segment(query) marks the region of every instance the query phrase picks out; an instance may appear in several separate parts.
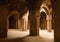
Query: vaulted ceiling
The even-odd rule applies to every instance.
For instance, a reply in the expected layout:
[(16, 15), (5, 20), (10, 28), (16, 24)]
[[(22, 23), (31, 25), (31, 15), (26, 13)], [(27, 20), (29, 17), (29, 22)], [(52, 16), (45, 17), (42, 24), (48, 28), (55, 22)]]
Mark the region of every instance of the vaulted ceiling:
[(38, 10), (43, 2), (44, 1), (46, 0), (0, 0), (0, 6), (3, 5), (7, 5), (8, 7), (8, 11), (16, 10), (20, 12), (21, 15), (25, 15), (23, 14), (26, 13), (28, 9), (30, 10), (34, 10), (38, 8)]

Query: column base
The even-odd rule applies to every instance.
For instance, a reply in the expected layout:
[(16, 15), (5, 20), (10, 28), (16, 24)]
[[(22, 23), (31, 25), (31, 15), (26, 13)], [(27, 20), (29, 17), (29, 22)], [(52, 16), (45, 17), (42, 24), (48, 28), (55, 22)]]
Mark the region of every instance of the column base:
[(0, 38), (7, 38), (7, 33), (0, 33)]
[(31, 35), (31, 34), (28, 36), (40, 36), (38, 35)]
[(50, 30), (48, 30), (48, 32), (53, 32)]

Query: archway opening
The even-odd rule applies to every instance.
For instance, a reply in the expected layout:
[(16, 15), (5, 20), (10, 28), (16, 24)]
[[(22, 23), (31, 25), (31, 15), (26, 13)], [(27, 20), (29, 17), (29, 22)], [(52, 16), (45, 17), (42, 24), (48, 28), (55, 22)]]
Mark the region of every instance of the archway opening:
[(40, 17), (40, 29), (46, 29), (47, 27), (46, 15), (46, 13), (44, 12), (39, 13), (41, 14)]
[(16, 20), (15, 15), (11, 15), (9, 18), (9, 29), (16, 29)]
[(41, 14), (40, 17), (40, 29), (47, 29), (47, 24), (46, 17), (46, 13), (44, 12), (39, 13)]

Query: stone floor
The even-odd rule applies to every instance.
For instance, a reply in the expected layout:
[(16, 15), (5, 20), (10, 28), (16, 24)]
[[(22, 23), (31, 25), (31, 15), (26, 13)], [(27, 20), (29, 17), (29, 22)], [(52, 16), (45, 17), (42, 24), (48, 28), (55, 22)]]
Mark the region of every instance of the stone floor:
[(9, 29), (8, 31), (7, 38), (3, 39), (0, 40), (0, 42), (54, 42), (54, 31), (52, 29), (52, 32), (47, 32), (47, 30), (39, 30), (39, 35), (41, 36), (28, 36), (29, 34), (29, 30), (25, 31), (22, 31), (14, 29)]

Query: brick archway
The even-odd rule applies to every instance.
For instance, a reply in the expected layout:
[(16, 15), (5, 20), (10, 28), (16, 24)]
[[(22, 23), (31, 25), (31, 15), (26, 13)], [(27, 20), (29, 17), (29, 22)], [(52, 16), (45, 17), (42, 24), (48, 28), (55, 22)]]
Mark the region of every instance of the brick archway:
[(14, 10), (15, 11), (10, 12), (10, 14), (9, 14), (7, 19), (8, 25), (7, 27), (13, 29), (17, 29), (18, 28), (18, 24), (19, 16), (19, 12)]
[(17, 20), (15, 15), (11, 15), (9, 18), (9, 29), (16, 29), (17, 27), (16, 23), (17, 24), (16, 20), (17, 22)]
[[(49, 8), (46, 8), (47, 6), (46, 7), (44, 6), (40, 8), (40, 13), (43, 12), (46, 13), (46, 20), (47, 21), (46, 24), (47, 24), (47, 29), (48, 31), (51, 31), (52, 28), (52, 14), (51, 14), (51, 10), (49, 10)], [(40, 14), (41, 15), (41, 14)], [(41, 16), (40, 17), (41, 17)]]
[(43, 29), (47, 29), (47, 24), (46, 17), (46, 13), (44, 12), (39, 13), (41, 14), (40, 17), (41, 15), (40, 20), (40, 28)]

